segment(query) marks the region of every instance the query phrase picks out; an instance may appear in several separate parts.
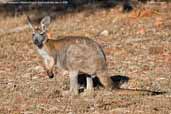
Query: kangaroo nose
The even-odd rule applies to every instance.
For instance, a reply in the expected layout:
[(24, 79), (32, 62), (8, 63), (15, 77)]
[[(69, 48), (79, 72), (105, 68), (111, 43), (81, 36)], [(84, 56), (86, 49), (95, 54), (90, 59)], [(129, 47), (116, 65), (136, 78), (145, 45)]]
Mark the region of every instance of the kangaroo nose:
[(38, 44), (38, 40), (37, 39), (33, 42), (36, 44)]

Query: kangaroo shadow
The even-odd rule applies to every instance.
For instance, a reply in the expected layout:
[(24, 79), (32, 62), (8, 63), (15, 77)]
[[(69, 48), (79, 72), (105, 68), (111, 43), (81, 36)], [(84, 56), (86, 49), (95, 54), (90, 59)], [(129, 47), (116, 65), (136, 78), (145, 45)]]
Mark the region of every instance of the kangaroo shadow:
[(129, 77), (128, 76), (116, 75), (115, 76), (111, 76), (111, 79), (113, 83), (113, 88), (116, 89), (114, 88), (119, 89), (123, 84), (128, 83), (129, 79)]
[[(165, 94), (168, 92), (162, 91), (155, 91), (144, 89), (136, 89), (124, 88), (120, 87), (124, 84), (129, 83), (127, 82), (131, 79), (127, 76), (117, 75), (113, 75), (115, 76), (110, 76), (111, 79), (113, 83), (113, 89), (118, 89), (123, 91), (127, 91), (134, 92), (134, 91), (139, 92), (143, 92), (147, 94), (145, 95), (150, 95), (152, 96)], [(79, 74), (78, 78), (78, 82), (80, 85), (80, 92), (83, 92), (86, 87), (87, 83), (86, 82), (86, 77), (90, 77), (90, 75), (86, 74)], [(98, 88), (97, 89), (101, 87), (103, 87), (103, 86), (98, 77), (96, 76), (94, 77), (93, 78), (93, 84), (94, 88)]]
[[(113, 83), (112, 82), (113, 86), (112, 84), (113, 89), (119, 89), (123, 84), (128, 83), (129, 79), (130, 78), (126, 76), (116, 75), (114, 76), (112, 76), (110, 77)], [(86, 74), (79, 74), (78, 78), (78, 82), (81, 88), (82, 89), (86, 88), (87, 82), (86, 81), (86, 77), (90, 77), (90, 75)], [(103, 86), (98, 77), (96, 76), (94, 77), (93, 78), (93, 84), (94, 88), (96, 88), (103, 87)]]

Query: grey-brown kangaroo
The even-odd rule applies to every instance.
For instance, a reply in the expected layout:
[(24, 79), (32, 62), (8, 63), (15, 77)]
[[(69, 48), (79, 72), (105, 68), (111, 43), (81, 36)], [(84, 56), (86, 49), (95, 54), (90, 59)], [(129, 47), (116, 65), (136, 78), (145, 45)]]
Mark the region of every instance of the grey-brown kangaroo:
[[(108, 75), (106, 61), (105, 55), (102, 49), (99, 44), (98, 44), (94, 41), (86, 37), (70, 36), (66, 36), (59, 39), (54, 40), (52, 39), (48, 39), (47, 30), (49, 24), (51, 19), (48, 15), (41, 20), (40, 25), (42, 25), (38, 28), (35, 28), (32, 26), (30, 18), (28, 16), (28, 20), (29, 24), (33, 31), (32, 40), (36, 47), (38, 52), (42, 57), (44, 59), (45, 67), (47, 71), (49, 78), (53, 78), (54, 75), (53, 72), (54, 65), (57, 65), (57, 67), (67, 70), (69, 72), (70, 82), (70, 90), (71, 94), (75, 95), (79, 94), (78, 74), (81, 72), (84, 73), (91, 75), (96, 75), (99, 79), (102, 84), (105, 88), (111, 88), (112, 84), (112, 82), (109, 76)], [(93, 84), (92, 77), (87, 77), (87, 91), (91, 93), (93, 89)]]

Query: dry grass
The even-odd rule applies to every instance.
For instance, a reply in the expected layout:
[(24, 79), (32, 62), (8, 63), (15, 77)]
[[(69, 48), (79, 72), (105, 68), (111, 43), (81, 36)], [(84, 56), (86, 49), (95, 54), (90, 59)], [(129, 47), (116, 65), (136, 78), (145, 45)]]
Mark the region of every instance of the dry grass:
[[(56, 76), (52, 79), (48, 79), (44, 70), (42, 60), (38, 55), (32, 43), (30, 30), (26, 30), (18, 33), (6, 34), (0, 34), (0, 114), (84, 114), (146, 114), (171, 114), (171, 33), (171, 15), (169, 11), (171, 10), (171, 5), (162, 4), (160, 5), (152, 5), (156, 8), (149, 6), (135, 11), (129, 14), (122, 14), (115, 8), (108, 10), (95, 10), (97, 11), (90, 10), (66, 15), (54, 20), (50, 27), (50, 30), (54, 38), (59, 35), (78, 35), (90, 37), (100, 43), (104, 49), (107, 56), (107, 59), (110, 75), (120, 75), (129, 77), (130, 79), (127, 84), (122, 86), (125, 90), (121, 89), (115, 90), (111, 92), (100, 89), (95, 91), (95, 95), (91, 97), (86, 97), (81, 94), (80, 96), (73, 98), (63, 93), (69, 88), (69, 84), (68, 74), (58, 70), (55, 71)], [(21, 16), (14, 19), (10, 18), (5, 19), (1, 18), (0, 25), (0, 29), (7, 29), (23, 25), (25, 22), (25, 17)], [(146, 90), (157, 91), (165, 91), (168, 93), (156, 95)], [(109, 33), (107, 36), (102, 36), (100, 33), (106, 29)], [(132, 90), (134, 89), (138, 89), (140, 90)]]

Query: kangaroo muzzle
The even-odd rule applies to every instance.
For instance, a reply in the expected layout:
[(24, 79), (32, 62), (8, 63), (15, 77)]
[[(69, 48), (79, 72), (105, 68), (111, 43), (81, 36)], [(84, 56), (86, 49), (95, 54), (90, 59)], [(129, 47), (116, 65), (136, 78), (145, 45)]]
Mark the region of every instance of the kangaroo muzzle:
[(41, 41), (35, 40), (34, 43), (38, 48), (42, 48), (43, 46), (43, 41)]
[(44, 36), (38, 33), (35, 33), (33, 36), (33, 42), (38, 48), (42, 48), (43, 46), (44, 40), (45, 40)]

